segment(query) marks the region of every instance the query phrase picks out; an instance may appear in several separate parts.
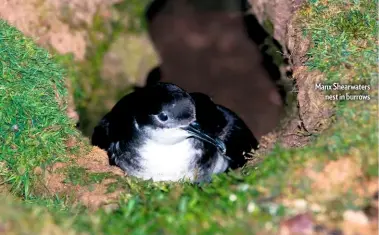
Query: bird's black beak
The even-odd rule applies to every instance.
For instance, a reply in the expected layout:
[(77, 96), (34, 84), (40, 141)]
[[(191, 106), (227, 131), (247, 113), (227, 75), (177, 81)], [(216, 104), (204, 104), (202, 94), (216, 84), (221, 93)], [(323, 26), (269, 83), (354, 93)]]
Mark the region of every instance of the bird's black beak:
[(202, 130), (201, 129), (199, 124), (195, 121), (196, 122), (192, 122), (189, 126), (182, 128), (191, 134), (194, 137), (207, 142), (213, 145), (223, 154), (227, 153), (226, 152), (226, 147), (223, 141), (218, 138), (213, 138), (211, 137)]

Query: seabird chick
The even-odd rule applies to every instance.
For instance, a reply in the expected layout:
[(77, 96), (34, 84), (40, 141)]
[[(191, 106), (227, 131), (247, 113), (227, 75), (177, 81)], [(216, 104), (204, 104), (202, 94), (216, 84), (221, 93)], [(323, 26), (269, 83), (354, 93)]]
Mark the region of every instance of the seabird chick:
[[(147, 180), (160, 181), (177, 181), (185, 179), (195, 182), (210, 181), (211, 175), (224, 172), (229, 168), (237, 167), (245, 162), (241, 152), (248, 151), (247, 146), (253, 146), (255, 142), (251, 140), (252, 134), (239, 118), (228, 109), (215, 105), (208, 96), (200, 93), (188, 93), (174, 84), (166, 83), (158, 83), (137, 90), (123, 97), (103, 118), (95, 128), (92, 137), (92, 144), (98, 146), (107, 151), (110, 163), (118, 166), (129, 175)], [(239, 138), (248, 137), (247, 141)], [(247, 144), (250, 140), (252, 144)]]

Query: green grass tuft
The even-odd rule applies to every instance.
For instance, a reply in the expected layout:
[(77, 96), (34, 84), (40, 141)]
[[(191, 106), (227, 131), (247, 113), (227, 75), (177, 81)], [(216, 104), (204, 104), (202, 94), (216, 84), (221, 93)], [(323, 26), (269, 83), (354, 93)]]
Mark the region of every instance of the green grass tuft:
[[(338, 0), (333, 2), (327, 1), (309, 1), (300, 13), (304, 16), (305, 23), (310, 26), (306, 28), (304, 33), (311, 35), (313, 46), (308, 52), (309, 60), (306, 65), (312, 69), (316, 69), (326, 74), (330, 82), (350, 82), (354, 81), (359, 82), (369, 81), (375, 74), (377, 63), (377, 47), (376, 40), (377, 34), (376, 19), (377, 21), (376, 9), (377, 1), (370, 1), (366, 0), (358, 1), (353, 0), (347, 1)], [(346, 74), (342, 78), (341, 74)]]
[(64, 159), (68, 149), (64, 146), (68, 135), (76, 135), (73, 125), (65, 115), (66, 103), (66, 89), (64, 85), (63, 70), (58, 64), (54, 63), (47, 51), (36, 46), (32, 40), (25, 37), (20, 32), (3, 21), (0, 21), (0, 111), (0, 162), (4, 163), (0, 169), (1, 178), (6, 182), (11, 184), (14, 192), (21, 193), (25, 198), (29, 195), (34, 182), (33, 169), (38, 166), (43, 168), (48, 165)]

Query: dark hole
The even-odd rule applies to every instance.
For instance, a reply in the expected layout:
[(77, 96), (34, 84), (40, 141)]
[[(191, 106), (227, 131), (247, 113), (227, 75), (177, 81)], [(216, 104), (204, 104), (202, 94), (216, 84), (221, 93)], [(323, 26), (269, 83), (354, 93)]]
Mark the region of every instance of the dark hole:
[(376, 200), (378, 200), (379, 196), (379, 191), (378, 191), (374, 193), (373, 198)]
[[(146, 14), (149, 34), (154, 45), (162, 60), (160, 66), (152, 70), (147, 77), (146, 86), (159, 81), (174, 83), (191, 92), (202, 92), (211, 96), (215, 102), (221, 104), (234, 111), (242, 118), (258, 138), (274, 129), (278, 123), (284, 108), (287, 93), (284, 85), (280, 83), (281, 77), (279, 66), (289, 63), (283, 59), (281, 46), (259, 23), (254, 15), (246, 14), (250, 6), (247, 1), (225, 0), (210, 0), (206, 1), (188, 0), (155, 0), (147, 7)], [(288, 71), (286, 75), (290, 76), (292, 72)]]
[[(252, 14), (244, 15), (244, 21), (246, 30), (249, 37), (252, 42), (258, 45), (263, 45), (260, 51), (263, 57), (263, 64), (264, 68), (268, 71), (269, 77), (277, 86), (277, 88), (283, 103), (286, 99), (286, 91), (283, 85), (279, 84), (278, 83), (281, 78), (280, 69), (279, 71), (278, 64), (273, 63), (275, 60), (274, 55), (267, 53), (268, 50), (276, 48), (279, 51), (274, 51), (276, 54), (276, 56), (283, 60), (281, 64), (288, 64), (287, 60), (283, 59), (282, 55), (283, 53), (282, 47), (279, 42), (272, 37), (259, 23), (256, 17)], [(264, 44), (267, 39), (271, 40), (272, 44), (270, 49), (270, 45), (266, 45)], [(286, 76), (288, 77), (292, 74), (288, 73), (287, 72)]]
[(327, 230), (327, 229), (324, 225), (318, 224), (314, 226), (313, 230), (318, 233), (321, 232), (323, 232)]
[(331, 230), (328, 234), (329, 235), (343, 235), (344, 233), (339, 229), (335, 229)]

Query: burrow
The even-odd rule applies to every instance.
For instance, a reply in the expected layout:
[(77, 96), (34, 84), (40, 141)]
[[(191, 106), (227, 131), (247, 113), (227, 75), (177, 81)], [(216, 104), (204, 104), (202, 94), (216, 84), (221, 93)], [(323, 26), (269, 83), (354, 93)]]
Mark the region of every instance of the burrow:
[[(188, 90), (196, 89), (215, 97), (215, 101), (235, 109), (238, 114), (243, 113), (245, 120), (260, 140), (260, 149), (253, 155), (259, 160), (277, 143), (287, 148), (304, 147), (313, 136), (325, 130), (330, 124), (333, 107), (324, 101), (322, 94), (314, 90), (314, 83), (324, 79), (323, 74), (316, 72), (310, 72), (304, 64), (311, 41), (302, 34), (302, 23), (295, 13), (301, 6), (302, 1), (280, 0), (250, 0), (249, 4), (245, 3), (241, 5), (228, 4), (232, 1), (215, 1), (217, 6), (233, 10), (214, 14), (203, 14), (215, 6), (202, 4), (198, 1), (156, 1), (147, 13), (149, 33), (162, 60), (159, 69), (153, 67), (147, 78), (165, 80), (160, 74), (176, 79), (168, 79)], [(116, 183), (126, 179), (120, 169), (109, 166), (106, 153), (94, 146), (90, 152), (72, 156), (73, 163), (62, 163), (52, 166), (42, 178), (44, 186), (36, 190), (40, 193), (52, 195), (58, 194), (72, 196), (71, 198), (93, 208), (106, 204), (111, 204), (125, 188)], [(86, 177), (91, 186), (76, 181), (75, 173), (83, 171), (89, 172)], [(258, 89), (249, 92), (249, 86), (255, 86), (257, 82), (264, 85), (259, 86), (264, 92), (260, 94)], [(217, 85), (211, 78), (221, 77), (225, 73), (225, 79)], [(218, 69), (214, 70), (208, 68), (213, 64), (205, 61), (213, 61)], [(232, 95), (237, 93), (240, 99), (244, 98), (247, 100), (233, 100)], [(192, 8), (188, 8), (185, 4), (191, 4), (198, 7), (197, 12)], [(198, 59), (204, 64), (195, 64), (188, 61)], [(174, 42), (189, 39), (186, 45)], [(264, 115), (253, 115), (260, 110), (263, 111)], [(243, 16), (238, 16), (235, 11), (243, 11)], [(177, 60), (178, 53), (182, 55), (183, 60)], [(217, 46), (212, 45), (215, 40), (221, 43)], [(189, 73), (180, 73), (180, 67)], [(253, 103), (253, 109), (245, 111)], [(232, 85), (235, 89), (224, 90)], [(227, 69), (236, 71), (228, 74)], [(188, 39), (181, 38), (184, 33)], [(76, 144), (74, 140), (67, 145)], [(183, 23), (190, 26), (183, 28)], [(169, 4), (162, 8), (161, 4)], [(254, 159), (251, 164), (257, 164)], [(220, 61), (217, 57), (225, 59)], [(232, 58), (237, 58), (238, 63)], [(114, 184), (118, 185), (115, 189)]]

